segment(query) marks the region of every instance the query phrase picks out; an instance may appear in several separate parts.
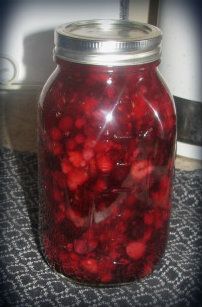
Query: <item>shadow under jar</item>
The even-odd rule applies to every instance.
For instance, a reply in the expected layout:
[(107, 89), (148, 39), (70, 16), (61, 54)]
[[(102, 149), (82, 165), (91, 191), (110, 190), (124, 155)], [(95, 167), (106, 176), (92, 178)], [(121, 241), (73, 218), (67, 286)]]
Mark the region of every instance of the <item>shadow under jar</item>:
[(159, 29), (150, 25), (127, 21), (91, 20), (62, 25), (55, 31), (55, 58), (57, 68), (47, 82), (40, 96), (38, 114), (40, 201), (40, 233), (43, 252), (50, 266), (64, 275), (82, 283), (101, 286), (127, 283), (146, 276), (151, 273), (165, 251), (171, 205), (172, 178), (174, 163), (176, 132), (175, 108), (169, 92), (158, 71), (160, 52), (161, 33)]

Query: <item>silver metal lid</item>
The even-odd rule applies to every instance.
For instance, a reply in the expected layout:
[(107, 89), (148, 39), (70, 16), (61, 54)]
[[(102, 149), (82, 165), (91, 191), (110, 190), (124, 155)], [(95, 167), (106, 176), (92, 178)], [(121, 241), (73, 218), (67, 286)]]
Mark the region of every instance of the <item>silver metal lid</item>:
[(162, 33), (159, 28), (148, 24), (124, 20), (88, 20), (64, 24), (58, 27), (55, 32), (55, 44), (54, 55), (59, 58), (78, 63), (98, 65), (115, 66), (137, 65), (152, 62), (159, 59), (161, 54), (161, 45)]

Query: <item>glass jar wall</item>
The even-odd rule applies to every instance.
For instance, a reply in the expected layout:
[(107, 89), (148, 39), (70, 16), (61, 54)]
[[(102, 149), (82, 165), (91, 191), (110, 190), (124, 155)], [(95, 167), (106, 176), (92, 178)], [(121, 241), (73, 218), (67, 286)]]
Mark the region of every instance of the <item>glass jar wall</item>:
[(40, 233), (43, 252), (49, 264), (59, 272), (77, 281), (94, 285), (122, 284), (144, 277), (151, 273), (163, 255), (166, 246), (171, 205), (172, 178), (174, 162), (176, 132), (175, 127), (175, 111), (172, 99), (158, 72), (159, 61), (137, 65), (111, 66), (73, 63), (63, 59), (56, 58), (57, 68), (46, 84), (40, 97), (38, 119), (40, 196)]
[(55, 56), (57, 68), (47, 82), (40, 96), (38, 118), (40, 198), (40, 234), (43, 253), (50, 266), (67, 277), (71, 278), (78, 282), (94, 285), (108, 285), (123, 284), (146, 276), (151, 273), (163, 255), (166, 247), (171, 204), (172, 179), (174, 163), (176, 130), (175, 110), (171, 96), (158, 71), (160, 52), (161, 33), (159, 29), (149, 25), (124, 21), (85, 21), (63, 25), (57, 29), (55, 39)]

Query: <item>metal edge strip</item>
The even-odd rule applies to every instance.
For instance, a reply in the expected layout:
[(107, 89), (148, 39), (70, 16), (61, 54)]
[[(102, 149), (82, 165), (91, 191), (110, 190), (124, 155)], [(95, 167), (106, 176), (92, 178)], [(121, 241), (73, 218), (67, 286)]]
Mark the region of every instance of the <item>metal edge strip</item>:
[(200, 102), (190, 100), (176, 96), (174, 96), (175, 106), (176, 104), (177, 121), (178, 141), (185, 143), (191, 144), (193, 145), (202, 146), (202, 103)]

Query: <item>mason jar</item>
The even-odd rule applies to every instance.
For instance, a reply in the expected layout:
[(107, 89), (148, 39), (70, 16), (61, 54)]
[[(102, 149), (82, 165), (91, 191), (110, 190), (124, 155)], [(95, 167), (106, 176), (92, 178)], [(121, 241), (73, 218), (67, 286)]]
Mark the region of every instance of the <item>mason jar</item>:
[(172, 180), (174, 164), (176, 133), (176, 118), (173, 100), (157, 68), (160, 62), (162, 33), (158, 28), (148, 24), (119, 20), (90, 20), (65, 24), (58, 27), (55, 32), (55, 42), (54, 57), (57, 67), (46, 83), (39, 99), (38, 116), (39, 176), (40, 200), (40, 237), (43, 253), (47, 261), (52, 268), (75, 281), (92, 285), (106, 285), (123, 284), (145, 277), (152, 272), (164, 253), (167, 241), (171, 204)]

